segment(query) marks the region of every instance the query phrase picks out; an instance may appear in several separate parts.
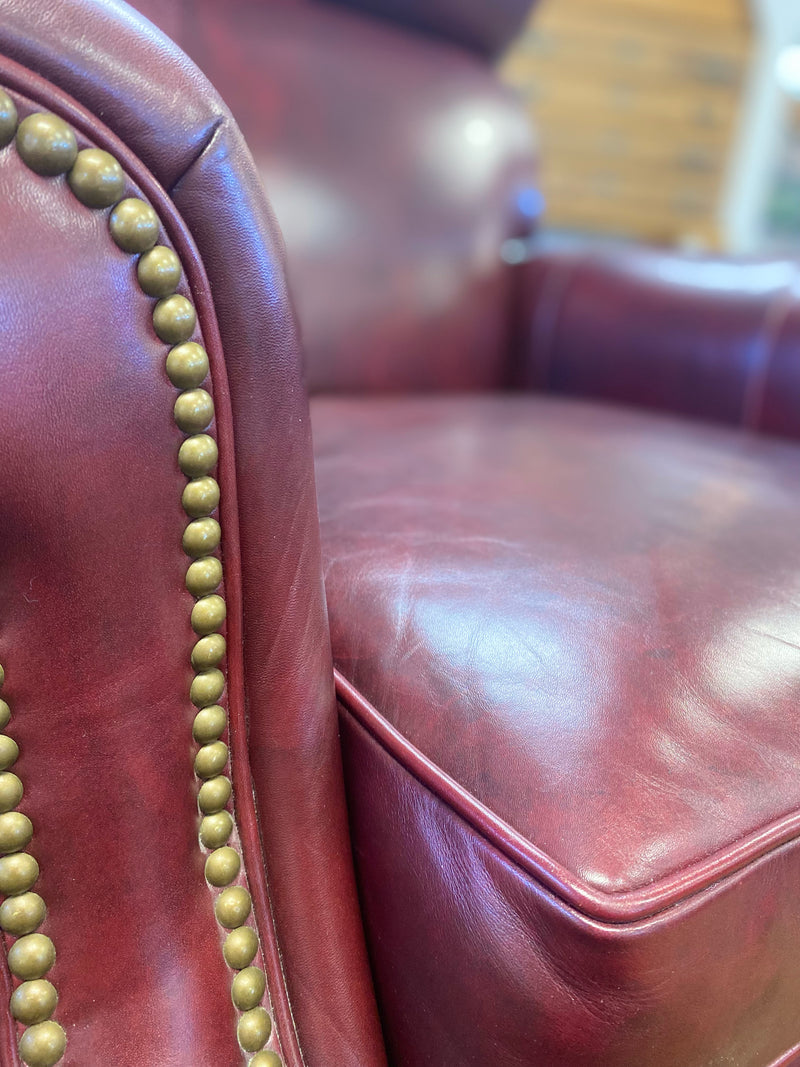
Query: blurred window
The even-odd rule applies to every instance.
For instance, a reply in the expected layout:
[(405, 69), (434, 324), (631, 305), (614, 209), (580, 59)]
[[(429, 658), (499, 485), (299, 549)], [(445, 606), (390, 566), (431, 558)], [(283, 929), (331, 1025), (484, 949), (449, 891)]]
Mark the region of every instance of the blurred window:
[(542, 0), (525, 32), (502, 62), (503, 77), (523, 94), (540, 139), (545, 219), (550, 228), (682, 246), (717, 249), (723, 242), (719, 222), (738, 127), (752, 44), (751, 19), (742, 0)]

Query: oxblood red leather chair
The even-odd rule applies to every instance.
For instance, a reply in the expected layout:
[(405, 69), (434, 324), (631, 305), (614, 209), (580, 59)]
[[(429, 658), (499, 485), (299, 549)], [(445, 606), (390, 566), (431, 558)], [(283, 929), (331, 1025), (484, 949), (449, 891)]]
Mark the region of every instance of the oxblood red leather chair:
[[(113, 146), (179, 251), (211, 356), (219, 440), (236, 812), (279, 1044), (287, 1063), (380, 1065), (384, 1041), (392, 1065), (582, 1067), (775, 1067), (800, 1061), (798, 627), (798, 446), (798, 421), (796, 269), (788, 264), (738, 265), (649, 254), (548, 254), (512, 269), (499, 256), (504, 239), (524, 230), (531, 160), (519, 111), (468, 51), (313, 3), (192, 3), (153, 12), (210, 73), (240, 117), (285, 221), (312, 383), (367, 395), (316, 398), (313, 407), (326, 586), (335, 655), (352, 838), (382, 1035), (378, 1038), (348, 873), (330, 706), (305, 423), (270, 226), (229, 118), (201, 81), (120, 10), (105, 20), (82, 3), (47, 17), (40, 3), (15, 4), (0, 49), (80, 99), (95, 116), (75, 123), (82, 135), (107, 146), (98, 114), (127, 145)], [(195, 841), (186, 691), (189, 607), (172, 526), (183, 485), (155, 381), (164, 353), (132, 266), (106, 236), (105, 211), (76, 204), (62, 179), (33, 179), (10, 148), (0, 158), (29, 196), (21, 205), (49, 239), (25, 245), (25, 277), (58, 279), (51, 318), (33, 322), (15, 292), (11, 336), (29, 328), (3, 365), (25, 403), (3, 430), (14, 446), (3, 489), (16, 521), (3, 604), (26, 605), (0, 633), (34, 843), (58, 957), (53, 973), (72, 1063), (235, 1062), (233, 1009), (206, 1014), (226, 980)], [(392, 5), (473, 47), (489, 46), (470, 5)], [(91, 226), (117, 260), (96, 260), (90, 282), (58, 248), (59, 232), (72, 241)], [(63, 313), (76, 294), (115, 309), (107, 318), (86, 312), (66, 344)], [(93, 448), (105, 432), (104, 449), (92, 452), (91, 488), (75, 479), (74, 448)], [(113, 1007), (86, 989), (98, 958)], [(42, 412), (56, 422), (52, 447), (41, 453)], [(59, 771), (36, 790), (37, 753)], [(127, 325), (129, 339), (117, 374), (107, 364)], [(155, 100), (139, 73), (166, 71)], [(31, 383), (31, 365), (48, 370), (41, 395)], [(169, 192), (164, 200), (144, 171), (149, 167)], [(633, 404), (703, 420), (630, 410)], [(120, 554), (119, 530), (138, 531)]]

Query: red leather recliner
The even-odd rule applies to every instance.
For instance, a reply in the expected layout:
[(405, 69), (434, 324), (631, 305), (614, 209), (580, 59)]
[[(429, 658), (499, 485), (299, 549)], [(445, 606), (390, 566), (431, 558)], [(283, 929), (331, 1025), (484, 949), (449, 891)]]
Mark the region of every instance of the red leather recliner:
[[(0, 752), (26, 790), (11, 806), (32, 819), (31, 862), (0, 859), (9, 1003), (24, 1020), (3, 1016), (4, 1058), (16, 1064), (16, 1041), (58, 1052), (59, 1031), (38, 1020), (52, 996), (42, 986), (11, 993), (27, 971), (48, 964), (67, 1041), (64, 1064), (234, 1064), (265, 1035), (265, 1009), (276, 1023), (253, 1065), (475, 1065), (567, 1067), (776, 1067), (800, 1061), (798, 686), (797, 618), (798, 419), (796, 267), (787, 263), (748, 265), (648, 253), (546, 253), (514, 267), (500, 257), (504, 240), (525, 232), (532, 168), (522, 115), (474, 51), (497, 49), (504, 35), (470, 4), (385, 5), (455, 45), (311, 1), (177, 5), (150, 11), (211, 76), (241, 122), (284, 226), (315, 400), (312, 406), (324, 567), (359, 900), (356, 905), (341, 789), (306, 416), (275, 231), (235, 124), (196, 71), (122, 5), (13, 0), (0, 27), (1, 82), (22, 117), (54, 111), (87, 143), (110, 150), (124, 168), (124, 192), (154, 205), (161, 247), (174, 249), (184, 272), (177, 292), (196, 308), (214, 387), (196, 350), (183, 348), (191, 307), (151, 293), (176, 262), (167, 250), (138, 267), (123, 210), (83, 203), (114, 169), (91, 155), (81, 168), (47, 177), (25, 136), (0, 148), (4, 282), (2, 493), (11, 521), (3, 558), (0, 654), (11, 718)], [(174, 460), (183, 439), (205, 435), (212, 393), (221, 505), (198, 460)], [(218, 568), (203, 555), (184, 588), (188, 552), (212, 549), (220, 514), (227, 622), (210, 588)], [(53, 942), (12, 940), (31, 903), (25, 873), (49, 908), (40, 930)], [(192, 628), (227, 634), (223, 675), (197, 652), (191, 670)], [(0, 842), (23, 840), (27, 826), (10, 811)], [(512, 33), (526, 5), (497, 5)]]

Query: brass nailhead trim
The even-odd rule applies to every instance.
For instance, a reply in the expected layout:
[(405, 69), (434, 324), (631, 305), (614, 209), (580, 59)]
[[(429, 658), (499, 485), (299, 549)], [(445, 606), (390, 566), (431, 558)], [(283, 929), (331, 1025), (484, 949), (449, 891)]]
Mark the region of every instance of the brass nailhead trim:
[[(216, 591), (223, 579), (223, 567), (215, 553), (221, 541), (221, 527), (213, 516), (219, 506), (220, 488), (212, 473), (218, 461), (218, 446), (209, 431), (215, 416), (212, 396), (202, 387), (209, 373), (208, 356), (200, 345), (190, 339), (197, 323), (194, 309), (186, 298), (177, 294), (157, 300), (152, 321), (159, 337), (172, 345), (165, 362), (166, 373), (179, 392), (174, 405), (174, 421), (186, 436), (179, 449), (178, 463), (187, 480), (180, 500), (189, 521), (183, 533), (183, 548), (190, 560), (186, 574), (186, 587), (195, 598), (189, 620), (198, 637), (190, 656), (195, 673), (188, 696), (197, 709), (191, 733), (198, 746), (194, 759), (194, 772), (200, 781), (197, 804), (203, 816), (199, 831), (200, 847), (206, 850), (205, 875), (209, 885), (220, 891), (215, 904), (216, 919), (227, 932), (222, 953), (227, 963), (235, 972), (231, 996), (238, 1013), (237, 1038), (244, 1053), (255, 1054), (250, 1063), (256, 1067), (281, 1067), (278, 1054), (264, 1050), (272, 1032), (272, 1020), (261, 1002), (266, 992), (266, 977), (262, 969), (252, 964), (260, 948), (256, 929), (247, 923), (253, 907), (247, 888), (234, 884), (242, 869), (241, 855), (229, 842), (235, 831), (235, 821), (227, 809), (233, 788), (225, 772), (229, 762), (229, 750), (222, 737), (227, 727), (226, 710), (217, 703), (225, 690), (225, 675), (218, 665), (225, 656), (226, 642), (220, 631), (226, 619), (226, 603)], [(138, 274), (143, 291), (155, 297), (143, 259), (154, 255), (156, 248), (140, 257)], [(237, 991), (244, 978), (252, 992), (248, 1000)]]
[[(33, 838), (34, 828), (30, 818), (15, 809), (23, 797), (23, 786), (16, 774), (6, 768), (13, 766), (19, 751), (17, 744), (8, 735), (0, 734), (0, 746), (5, 754), (0, 781), (0, 892), (5, 898), (0, 906), (0, 926), (6, 935), (15, 938), (7, 952), (7, 961), (10, 972), (19, 981), (12, 993), (9, 1006), (13, 1017), (25, 1027), (18, 1043), (22, 1061), (30, 1067), (53, 1067), (64, 1054), (67, 1039), (64, 1029), (51, 1018), (57, 1006), (58, 994), (54, 986), (44, 978), (55, 962), (56, 950), (51, 938), (37, 931), (47, 915), (44, 900), (32, 890), (39, 876), (39, 867), (34, 857), (23, 851)], [(11, 719), (11, 710), (6, 700), (0, 700), (0, 720), (4, 729)], [(5, 680), (5, 671), (0, 665), (0, 688)], [(0, 114), (4, 95), (0, 90)]]
[[(279, 1054), (264, 1049), (272, 1030), (272, 1019), (260, 1002), (266, 994), (266, 975), (252, 963), (260, 947), (255, 926), (247, 924), (253, 906), (248, 889), (235, 883), (243, 866), (239, 852), (228, 843), (235, 830), (234, 816), (227, 810), (233, 789), (225, 772), (230, 756), (222, 736), (227, 728), (227, 713), (217, 702), (225, 689), (225, 676), (218, 666), (225, 656), (225, 601), (215, 592), (222, 580), (222, 565), (215, 553), (222, 537), (218, 520), (212, 517), (219, 504), (219, 486), (211, 474), (219, 458), (216, 440), (207, 432), (214, 419), (213, 397), (202, 387), (209, 373), (208, 358), (202, 346), (191, 340), (198, 322), (192, 301), (177, 292), (182, 269), (175, 251), (158, 243), (160, 224), (153, 207), (137, 197), (123, 198), (125, 179), (121, 166), (109, 153), (92, 147), (78, 152), (76, 135), (63, 120), (51, 114), (33, 114), (20, 123), (11, 97), (0, 88), (0, 149), (14, 139), (20, 156), (30, 169), (43, 176), (64, 175), (73, 195), (88, 208), (108, 211), (110, 235), (122, 252), (138, 255), (136, 275), (141, 292), (154, 299), (153, 332), (171, 348), (166, 358), (166, 373), (179, 392), (174, 405), (174, 420), (185, 435), (177, 460), (188, 480), (181, 499), (189, 521), (183, 533), (183, 548), (190, 560), (185, 581), (195, 599), (190, 620), (198, 636), (190, 657), (195, 673), (188, 695), (197, 709), (193, 726), (199, 811), (202, 815), (198, 843), (207, 854), (205, 868), (208, 885), (221, 889), (215, 900), (215, 914), (222, 930), (227, 931), (222, 955), (235, 972), (231, 996), (238, 1013), (237, 1038), (252, 1067), (283, 1067)], [(27, 1067), (53, 1067), (65, 1053), (65, 1031), (50, 1018), (58, 1000), (56, 990), (44, 977), (56, 959), (51, 939), (36, 932), (46, 913), (43, 901), (32, 889), (40, 871), (34, 858), (23, 851), (34, 831), (27, 817), (13, 810), (22, 796), (22, 782), (10, 771), (19, 753), (13, 738), (0, 734), (0, 852), (0, 892), (7, 897), (0, 906), (0, 928), (17, 938), (8, 953), (9, 967), (22, 982), (14, 991), (10, 1006), (15, 1018), (26, 1026), (18, 1047)], [(0, 730), (9, 721), (10, 708), (0, 700)], [(0, 687), (5, 675), (0, 665)]]

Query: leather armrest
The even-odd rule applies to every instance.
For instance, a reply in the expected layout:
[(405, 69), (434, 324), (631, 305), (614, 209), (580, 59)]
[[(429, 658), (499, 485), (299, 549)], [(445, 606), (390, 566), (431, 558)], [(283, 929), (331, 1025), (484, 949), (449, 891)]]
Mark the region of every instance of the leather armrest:
[(520, 267), (520, 347), (518, 358), (519, 383), (527, 388), (609, 400), (749, 427), (750, 429), (800, 438), (800, 312), (799, 265), (791, 261), (747, 261), (683, 255), (654, 250), (613, 246), (583, 250), (545, 250)]

